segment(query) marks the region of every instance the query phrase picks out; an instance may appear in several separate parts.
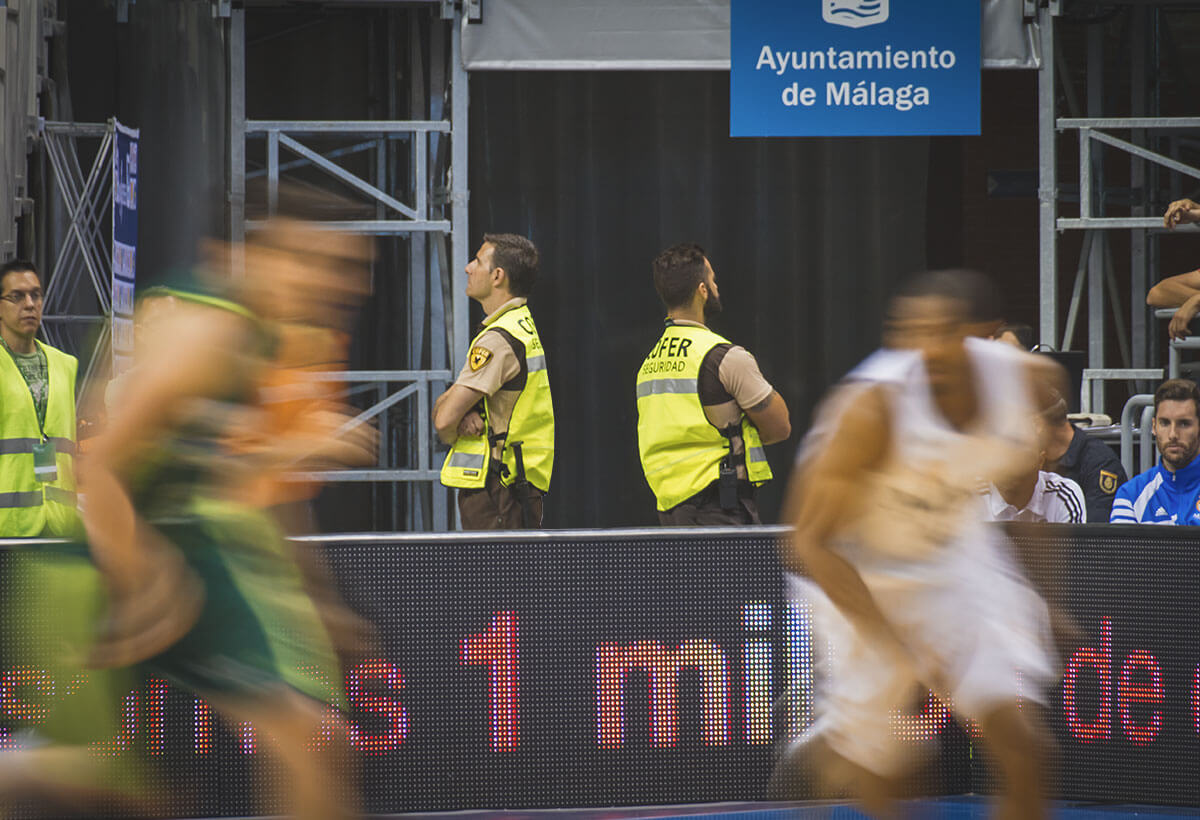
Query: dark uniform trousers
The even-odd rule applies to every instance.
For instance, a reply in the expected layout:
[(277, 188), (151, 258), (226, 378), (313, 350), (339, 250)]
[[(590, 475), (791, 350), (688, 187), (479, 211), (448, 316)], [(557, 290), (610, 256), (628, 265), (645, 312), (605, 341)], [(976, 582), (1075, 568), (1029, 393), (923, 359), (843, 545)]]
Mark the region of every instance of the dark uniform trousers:
[(668, 510), (658, 512), (660, 524), (666, 526), (733, 526), (762, 523), (759, 515), (752, 485), (747, 482), (739, 482), (737, 506), (730, 510), (723, 509), (720, 503), (718, 484), (715, 482), (701, 492)]
[[(512, 489), (503, 485), (498, 476), (493, 473), (488, 476), (484, 487), (477, 489), (459, 489), (458, 502), (463, 530), (491, 530), (524, 529), (522, 507)], [(541, 528), (544, 492), (530, 485), (529, 490), (529, 503), (535, 528)]]

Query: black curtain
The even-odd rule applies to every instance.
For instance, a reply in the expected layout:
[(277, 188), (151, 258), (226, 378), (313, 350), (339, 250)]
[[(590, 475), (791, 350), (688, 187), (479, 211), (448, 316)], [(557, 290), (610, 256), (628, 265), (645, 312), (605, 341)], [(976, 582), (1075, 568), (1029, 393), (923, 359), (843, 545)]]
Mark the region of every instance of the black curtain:
[(132, 5), (128, 23), (117, 23), (112, 4), (59, 4), (68, 28), (67, 76), (57, 76), (57, 82), (70, 88), (70, 117), (81, 122), (102, 122), (115, 115), (127, 126), (140, 129), (139, 158), (140, 183), (139, 200), (138, 280), (142, 287), (164, 278), (172, 268), (184, 268), (195, 262), (198, 242), (204, 236), (221, 236), (224, 230), (226, 127), (226, 74), (222, 25), (206, 5), (180, 0)]
[(705, 247), (716, 273), (725, 310), (714, 329), (748, 348), (791, 408), (793, 439), (767, 449), (776, 478), (759, 496), (765, 522), (775, 522), (799, 438), (824, 390), (878, 343), (883, 304), (893, 282), (924, 267), (929, 146), (926, 138), (733, 139), (728, 136), (728, 74), (704, 72), (502, 72), (471, 75), (470, 166), (472, 253), (485, 231), (510, 231), (529, 235), (542, 251), (541, 277), (530, 303), (548, 354), (557, 421), (557, 454), (545, 524), (552, 527), (602, 527), (656, 523), (654, 500), (641, 472), (636, 447), (634, 383), (637, 368), (660, 334), (664, 312), (651, 285), (650, 262), (659, 249), (692, 240)]

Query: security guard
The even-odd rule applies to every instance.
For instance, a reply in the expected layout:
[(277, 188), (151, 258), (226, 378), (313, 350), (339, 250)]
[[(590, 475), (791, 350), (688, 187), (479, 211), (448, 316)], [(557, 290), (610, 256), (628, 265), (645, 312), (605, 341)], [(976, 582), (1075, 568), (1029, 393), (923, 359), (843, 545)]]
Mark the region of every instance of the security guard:
[(458, 380), (434, 403), (434, 422), (440, 439), (453, 446), (440, 473), (443, 485), (459, 489), (458, 500), (463, 529), (507, 529), (541, 527), (543, 495), (549, 490), (554, 454), (554, 416), (544, 350), (526, 302), (537, 276), (538, 250), (527, 238), (511, 234), (486, 234), (477, 255), (466, 265), (468, 296), (480, 303), (487, 316), (473, 342)]
[(752, 354), (708, 329), (704, 322), (722, 310), (713, 269), (700, 246), (685, 243), (664, 250), (653, 262), (654, 285), (668, 312), (665, 331), (641, 367), (636, 382), (639, 451), (644, 473), (656, 496), (660, 522), (669, 526), (761, 524), (753, 489), (773, 477), (762, 446), (784, 440), (790, 435), (789, 412), (782, 398), (763, 377)]
[(1088, 435), (1084, 430), (1075, 428), (1068, 419), (1066, 403), (1055, 390), (1050, 405), (1039, 416), (1039, 432), (1046, 461), (1043, 469), (1071, 479), (1081, 487), (1086, 501), (1088, 523), (1108, 522), (1117, 489), (1127, 481), (1126, 471), (1116, 453), (1104, 442)]
[(64, 536), (79, 533), (79, 520), (76, 507), (74, 467), (76, 428), (75, 404), (76, 358), (35, 340), (41, 322), (43, 293), (38, 273), (31, 261), (15, 260), (0, 266), (0, 346), (0, 425), (0, 537)]

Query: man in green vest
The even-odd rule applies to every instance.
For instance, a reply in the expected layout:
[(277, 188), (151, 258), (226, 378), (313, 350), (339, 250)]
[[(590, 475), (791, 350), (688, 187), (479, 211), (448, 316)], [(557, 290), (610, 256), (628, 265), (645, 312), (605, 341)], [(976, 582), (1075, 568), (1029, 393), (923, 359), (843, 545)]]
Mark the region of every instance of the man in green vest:
[(539, 259), (537, 248), (526, 238), (512, 234), (486, 234), (477, 255), (466, 266), (468, 296), (481, 304), (486, 317), (471, 344), (464, 367), (453, 385), (436, 400), (433, 416), (439, 437), (452, 447), (440, 474), (444, 486), (459, 488), (458, 501), (463, 529), (507, 529), (541, 527), (543, 495), (549, 490), (554, 454), (554, 416), (544, 350), (526, 302), (536, 279)]
[(654, 283), (668, 313), (665, 330), (641, 367), (636, 382), (639, 451), (645, 476), (656, 496), (660, 523), (671, 526), (713, 526), (761, 523), (754, 496), (755, 488), (773, 477), (762, 446), (784, 440), (790, 435), (789, 411), (783, 399), (763, 377), (752, 354), (708, 329), (705, 322), (720, 312), (721, 306), (714, 270), (699, 245), (685, 244), (665, 249), (653, 262)]
[(78, 532), (79, 522), (76, 505), (74, 463), (76, 431), (75, 398), (77, 359), (36, 340), (42, 317), (43, 291), (38, 273), (31, 262), (16, 259), (0, 266), (0, 401), (0, 537), (67, 536)]

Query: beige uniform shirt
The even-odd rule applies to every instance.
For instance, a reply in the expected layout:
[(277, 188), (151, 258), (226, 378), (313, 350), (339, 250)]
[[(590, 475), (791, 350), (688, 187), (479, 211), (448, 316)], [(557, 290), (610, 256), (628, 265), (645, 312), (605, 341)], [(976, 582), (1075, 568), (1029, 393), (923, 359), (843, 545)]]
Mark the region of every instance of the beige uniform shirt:
[[(719, 346), (710, 351), (703, 362), (698, 382), (698, 391), (705, 414), (711, 424), (720, 429), (739, 423), (745, 409), (755, 407), (770, 398), (775, 390), (762, 374), (754, 356), (738, 344), (726, 347)], [(733, 438), (733, 453), (744, 452), (741, 436)], [(675, 320), (674, 324), (706, 327), (702, 324), (684, 320)], [(745, 478), (745, 466), (738, 466), (739, 477)]]
[[(512, 413), (521, 391), (507, 386), (520, 374), (521, 366), (518, 356), (504, 334), (497, 330), (489, 330), (481, 334), (469, 352), (465, 363), (455, 383), (478, 391), (488, 397), (491, 413), (489, 420), (492, 434), (507, 432)], [(491, 325), (505, 312), (525, 305), (527, 300), (523, 298), (514, 298), (503, 304), (483, 321), (484, 328)], [(499, 447), (494, 450), (494, 455), (499, 456)]]

